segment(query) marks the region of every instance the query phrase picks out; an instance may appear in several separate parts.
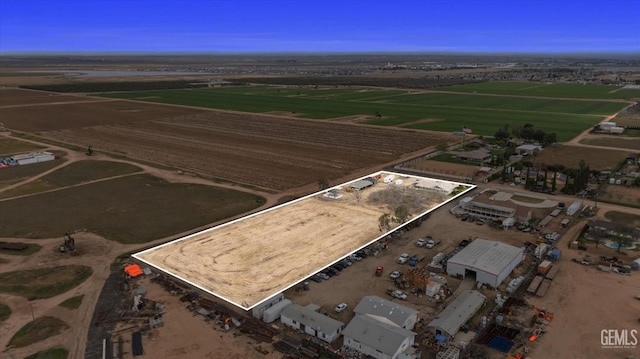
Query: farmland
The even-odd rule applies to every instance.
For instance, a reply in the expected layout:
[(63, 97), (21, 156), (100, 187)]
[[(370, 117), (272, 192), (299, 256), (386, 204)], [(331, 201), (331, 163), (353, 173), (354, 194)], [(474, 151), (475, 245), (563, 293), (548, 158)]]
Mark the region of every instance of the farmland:
[[(264, 203), (264, 199), (255, 195), (238, 191), (195, 184), (171, 183), (147, 174), (133, 175), (66, 188), (54, 191), (1, 201), (0, 208), (4, 223), (0, 230), (0, 237), (43, 238), (59, 236), (67, 231), (84, 230), (96, 233), (106, 238), (126, 243), (140, 243), (176, 234), (249, 211)], [(32, 220), (34, 213), (39, 213), (37, 221)]]
[(446, 91), (470, 93), (506, 95), (529, 96), (557, 98), (609, 99), (619, 99), (640, 97), (640, 91), (636, 90), (623, 90), (617, 86), (595, 85), (586, 85), (576, 84), (521, 82), (483, 82), (485, 83), (469, 84), (438, 88), (438, 90)]
[(583, 158), (592, 170), (614, 170), (628, 155), (628, 151), (623, 150), (593, 149), (586, 149), (582, 147), (555, 144), (545, 148), (535, 159), (535, 163), (546, 165), (563, 165), (569, 168), (578, 168), (580, 160)]
[(614, 114), (625, 106), (626, 102), (599, 100), (581, 100), (542, 98), (510, 97), (490, 95), (440, 93), (436, 91), (421, 91), (342, 89), (309, 89), (266, 87), (234, 87), (230, 88), (134, 92), (102, 94), (107, 97), (220, 109), (260, 113), (278, 113), (318, 120), (337, 119), (349, 116), (362, 116), (361, 122), (372, 125), (401, 127), (449, 132), (458, 131), (464, 126), (471, 127), (476, 134), (493, 135), (497, 129), (507, 124), (516, 127), (531, 123), (550, 132), (556, 132), (559, 141), (567, 141), (608, 115)]
[(453, 141), (454, 135), (443, 133), (430, 133), (337, 123), (331, 123), (271, 116), (211, 112), (206, 114), (154, 121), (144, 121), (114, 126), (97, 126), (49, 132), (45, 135), (58, 141), (77, 144), (88, 141), (98, 150), (122, 154), (135, 159), (158, 163), (202, 174), (206, 176), (276, 190), (284, 190), (307, 185), (322, 179), (335, 179), (350, 175), (355, 170), (384, 164), (412, 152), (436, 146), (441, 143)]

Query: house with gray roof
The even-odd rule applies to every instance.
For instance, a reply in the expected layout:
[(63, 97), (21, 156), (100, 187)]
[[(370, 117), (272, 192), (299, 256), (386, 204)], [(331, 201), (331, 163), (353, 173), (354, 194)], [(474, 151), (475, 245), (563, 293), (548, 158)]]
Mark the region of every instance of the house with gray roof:
[(356, 315), (343, 331), (344, 341), (344, 346), (355, 350), (371, 357), (381, 359), (395, 359), (408, 349), (411, 348), (414, 343), (416, 333), (411, 331), (366, 315)]
[(414, 309), (396, 303), (377, 296), (365, 296), (354, 309), (354, 313), (357, 315), (366, 315), (378, 320), (384, 322), (409, 330), (413, 329), (418, 319), (418, 311)]
[(486, 301), (486, 296), (475, 290), (466, 290), (457, 297), (437, 316), (427, 326), (434, 335), (445, 335), (448, 339), (452, 339), (458, 332), (463, 325), (477, 312)]
[(319, 307), (317, 305), (311, 304), (304, 307), (296, 304), (292, 304), (283, 309), (280, 316), (281, 322), (285, 325), (304, 332), (308, 334), (324, 341), (330, 343), (339, 337), (346, 324), (334, 319), (326, 315), (320, 313), (316, 311)]

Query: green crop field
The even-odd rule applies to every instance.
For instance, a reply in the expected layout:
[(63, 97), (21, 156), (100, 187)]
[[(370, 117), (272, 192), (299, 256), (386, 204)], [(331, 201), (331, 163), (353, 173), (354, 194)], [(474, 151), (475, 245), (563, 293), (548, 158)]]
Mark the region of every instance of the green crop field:
[(436, 90), (471, 93), (511, 95), (524, 96), (531, 96), (567, 98), (600, 99), (621, 99), (633, 97), (640, 97), (640, 90), (623, 90), (618, 86), (554, 83), (550, 84), (546, 83), (526, 82), (488, 82), (484, 83), (462, 85), (439, 88)]
[[(598, 122), (604, 117), (615, 113), (625, 107), (625, 102), (607, 100), (606, 96), (599, 100), (512, 97), (491, 95), (459, 94), (397, 90), (325, 89), (270, 87), (231, 87), (227, 88), (147, 91), (139, 92), (108, 93), (101, 96), (181, 105), (258, 113), (285, 113), (311, 119), (331, 119), (349, 116), (369, 116), (368, 125), (393, 126), (450, 132), (459, 131), (465, 126), (472, 128), (475, 134), (493, 135), (497, 129), (506, 125), (517, 127), (530, 123), (548, 132), (555, 132), (559, 141), (567, 141)], [(515, 86), (524, 86), (520, 83), (490, 83), (473, 86), (493, 85), (496, 91), (502, 89), (507, 93), (512, 93)], [(599, 86), (586, 86), (595, 90), (576, 92), (576, 97), (582, 97), (586, 94), (605, 93)], [(555, 90), (569, 93), (573, 87)], [(582, 89), (583, 85), (571, 85), (578, 89)], [(530, 87), (541, 84), (525, 83)]]

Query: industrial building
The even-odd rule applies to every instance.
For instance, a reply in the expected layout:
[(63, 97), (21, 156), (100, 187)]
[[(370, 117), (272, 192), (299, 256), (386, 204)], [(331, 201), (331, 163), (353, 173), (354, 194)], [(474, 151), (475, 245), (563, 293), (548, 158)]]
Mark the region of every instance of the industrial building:
[(377, 296), (365, 296), (354, 309), (354, 313), (357, 315), (366, 315), (381, 321), (389, 322), (396, 326), (406, 329), (411, 330), (414, 328), (418, 318), (418, 311), (413, 309), (396, 303)]
[(444, 335), (448, 339), (452, 339), (457, 334), (460, 329), (477, 311), (486, 302), (486, 297), (479, 292), (474, 290), (467, 290), (461, 294), (452, 302), (435, 318), (427, 325), (434, 335)]
[(485, 191), (473, 197), (466, 197), (460, 200), (459, 204), (453, 211), (461, 214), (465, 214), (489, 220), (503, 220), (509, 218), (513, 218), (522, 223), (529, 221), (531, 218), (531, 210), (527, 207), (521, 206), (515, 203), (510, 200), (512, 194), (503, 192)]
[(393, 359), (397, 358), (414, 344), (416, 333), (388, 323), (383, 321), (380, 321), (366, 315), (356, 315), (350, 322), (343, 332), (344, 338), (343, 345), (371, 357), (381, 359)]
[(346, 324), (318, 312), (319, 306), (312, 304), (303, 307), (296, 304), (292, 304), (283, 309), (280, 317), (281, 323), (297, 330), (303, 331), (308, 334), (329, 343), (331, 343), (340, 336)]
[(418, 319), (418, 311), (398, 304), (376, 296), (365, 296), (354, 309), (355, 316), (343, 331), (344, 339), (344, 345), (368, 356), (380, 359), (394, 359), (413, 351), (412, 347), (415, 339), (416, 333), (412, 331)]
[(525, 247), (520, 248), (499, 242), (482, 239), (475, 239), (463, 249), (448, 260), (446, 266), (447, 274), (456, 277), (464, 278), (470, 275), (475, 275), (475, 281), (496, 288), (507, 278), (514, 268), (522, 262)]

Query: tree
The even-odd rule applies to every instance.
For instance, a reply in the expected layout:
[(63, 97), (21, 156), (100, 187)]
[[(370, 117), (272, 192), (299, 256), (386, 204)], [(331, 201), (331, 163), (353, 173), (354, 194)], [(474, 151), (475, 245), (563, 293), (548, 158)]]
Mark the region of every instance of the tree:
[(390, 214), (385, 213), (379, 217), (379, 228), (381, 232), (387, 232), (390, 230), (391, 226), (392, 218)]
[(508, 129), (508, 125), (505, 125), (504, 128), (498, 129), (494, 135), (494, 138), (497, 140), (505, 141), (509, 139), (510, 135)]
[(396, 223), (401, 224), (405, 223), (409, 218), (410, 216), (408, 208), (404, 205), (400, 205), (395, 209), (394, 213), (394, 217), (393, 219)]
[(617, 252), (620, 253), (622, 247), (626, 247), (631, 245), (633, 241), (631, 237), (632, 236), (618, 235), (614, 240), (617, 245)]

